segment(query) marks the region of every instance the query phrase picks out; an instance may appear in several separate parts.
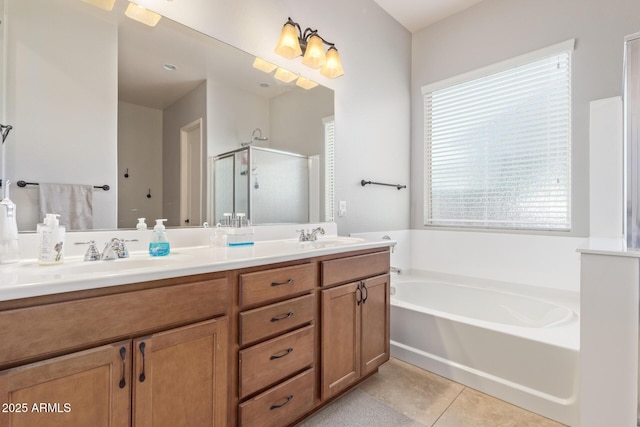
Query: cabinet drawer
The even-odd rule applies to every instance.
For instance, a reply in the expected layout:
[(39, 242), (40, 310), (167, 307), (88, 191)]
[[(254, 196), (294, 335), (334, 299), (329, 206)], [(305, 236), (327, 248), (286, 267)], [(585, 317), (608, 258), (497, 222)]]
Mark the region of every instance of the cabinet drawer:
[(266, 427), (279, 427), (289, 424), (310, 410), (314, 405), (314, 369), (312, 368), (289, 380), (239, 405), (240, 426), (245, 427), (253, 426)]
[(239, 314), (239, 327), (240, 345), (243, 346), (267, 337), (273, 336), (284, 331), (292, 329), (314, 320), (315, 314), (315, 294), (313, 294), (288, 300), (252, 310), (246, 311)]
[(314, 325), (311, 325), (248, 348), (239, 352), (239, 387), (240, 399), (274, 384), (287, 376), (312, 365), (314, 360)]
[(98, 344), (222, 315), (227, 311), (228, 280), (223, 278), (123, 293), (12, 310), (0, 311), (0, 365), (6, 365), (30, 359), (89, 347)]
[(267, 270), (252, 273), (240, 274), (240, 306), (244, 307), (277, 300), (309, 290), (315, 287), (315, 264), (306, 264)]
[(345, 283), (351, 281), (360, 279), (371, 276), (388, 273), (390, 266), (390, 256), (389, 251), (343, 258), (326, 261), (321, 262), (321, 268), (322, 286), (327, 286), (340, 283)]

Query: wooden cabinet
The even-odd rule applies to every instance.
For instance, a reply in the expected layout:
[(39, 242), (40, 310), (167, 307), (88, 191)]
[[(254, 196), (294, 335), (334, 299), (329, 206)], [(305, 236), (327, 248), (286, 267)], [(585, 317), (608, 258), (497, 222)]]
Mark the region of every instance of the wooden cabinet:
[[(0, 347), (0, 366), (11, 366), (25, 359), (36, 361), (0, 371), (0, 412), (0, 427), (58, 426), (73, 427), (97, 426), (114, 427), (155, 427), (185, 425), (212, 426), (226, 426), (228, 411), (228, 317), (209, 318), (225, 314), (228, 308), (228, 282), (226, 278), (199, 280), (192, 278), (190, 283), (162, 286), (166, 282), (157, 282), (158, 287), (34, 306), (0, 312), (0, 325), (11, 325), (11, 329), (0, 332), (0, 336), (5, 339)], [(79, 347), (85, 349), (51, 357)], [(186, 326), (167, 328), (178, 323)], [(104, 345), (97, 344), (105, 341), (114, 342)]]
[(152, 281), (25, 300), (0, 307), (0, 370), (0, 420), (0, 427), (140, 427), (207, 426), (278, 427), (292, 424), (374, 372), (389, 356), (389, 251), (382, 248), (342, 254), (332, 254), (267, 266)]
[(195, 426), (210, 427), (227, 425), (227, 339), (228, 321), (226, 317), (155, 334), (133, 340), (134, 367), (133, 372), (133, 425), (137, 427), (154, 427)]
[(0, 402), (3, 406), (0, 410), (0, 425), (4, 427), (66, 427), (70, 426), (125, 427), (130, 425), (131, 357), (131, 341), (124, 341), (87, 350), (0, 372)]
[(362, 377), (374, 371), (389, 358), (389, 274), (382, 275), (322, 290), (322, 340), (321, 399), (325, 400), (348, 388)]
[(314, 407), (316, 394), (315, 390), (316, 328), (316, 310), (317, 302), (315, 288), (317, 284), (315, 263), (304, 264), (240, 274), (239, 287), (239, 308), (260, 306), (239, 313), (238, 392), (240, 402), (238, 408), (238, 425), (243, 426), (283, 426), (291, 423)]

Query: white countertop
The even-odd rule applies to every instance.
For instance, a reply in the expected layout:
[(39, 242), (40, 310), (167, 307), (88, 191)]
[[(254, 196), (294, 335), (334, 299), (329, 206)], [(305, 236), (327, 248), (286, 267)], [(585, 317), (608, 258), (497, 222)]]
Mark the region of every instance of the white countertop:
[(260, 241), (251, 246), (229, 247), (217, 247), (211, 248), (207, 246), (185, 247), (173, 249), (169, 255), (164, 257), (150, 257), (146, 251), (131, 252), (129, 258), (107, 261), (84, 262), (81, 256), (67, 257), (62, 265), (42, 266), (32, 259), (10, 264), (0, 265), (0, 300), (8, 300), (105, 287), (198, 274), (215, 272), (263, 265), (339, 253), (391, 246), (396, 242), (388, 240), (369, 240), (355, 237), (323, 236), (315, 242), (299, 242), (295, 239)]
[(577, 249), (578, 253), (601, 255), (614, 256), (631, 257), (640, 258), (640, 249), (628, 249), (626, 246), (626, 240), (623, 238), (604, 238), (590, 237)]

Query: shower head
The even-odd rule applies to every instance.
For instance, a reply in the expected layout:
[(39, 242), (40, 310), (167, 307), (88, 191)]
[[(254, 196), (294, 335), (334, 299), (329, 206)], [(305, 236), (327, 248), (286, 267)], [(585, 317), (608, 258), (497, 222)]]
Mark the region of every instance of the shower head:
[[(252, 133), (251, 138), (252, 136), (251, 141), (266, 141), (270, 138), (262, 136), (262, 132), (260, 128), (256, 128)], [(256, 135), (257, 132), (260, 135)]]

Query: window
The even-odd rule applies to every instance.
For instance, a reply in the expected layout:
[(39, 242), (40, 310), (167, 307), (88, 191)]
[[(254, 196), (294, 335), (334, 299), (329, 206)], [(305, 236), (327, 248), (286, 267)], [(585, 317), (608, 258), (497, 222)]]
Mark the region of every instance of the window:
[(335, 132), (334, 134), (335, 125), (334, 116), (331, 116), (323, 118), (325, 145), (325, 192), (325, 214), (324, 221), (330, 222), (334, 221), (334, 148)]
[(570, 230), (570, 217), (571, 57), (574, 41), (570, 41), (422, 88), (425, 110), (425, 225), (546, 230)]

